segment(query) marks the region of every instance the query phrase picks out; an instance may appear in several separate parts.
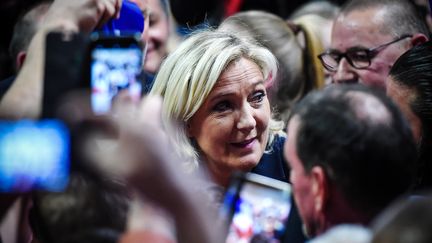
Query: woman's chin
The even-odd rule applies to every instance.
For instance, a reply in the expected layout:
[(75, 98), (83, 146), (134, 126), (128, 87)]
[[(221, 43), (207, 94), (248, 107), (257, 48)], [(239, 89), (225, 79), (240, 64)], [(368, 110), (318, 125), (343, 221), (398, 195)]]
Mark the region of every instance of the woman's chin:
[(247, 156), (240, 158), (239, 159), (237, 163), (236, 162), (237, 166), (236, 165), (235, 169), (238, 170), (245, 172), (248, 172), (258, 165), (260, 159), (261, 158), (252, 154)]
[(144, 70), (147, 72), (152, 73), (156, 73), (158, 70), (160, 63), (155, 60), (156, 57), (157, 59), (156, 53), (153, 51), (149, 51), (146, 56), (146, 62), (144, 66)]

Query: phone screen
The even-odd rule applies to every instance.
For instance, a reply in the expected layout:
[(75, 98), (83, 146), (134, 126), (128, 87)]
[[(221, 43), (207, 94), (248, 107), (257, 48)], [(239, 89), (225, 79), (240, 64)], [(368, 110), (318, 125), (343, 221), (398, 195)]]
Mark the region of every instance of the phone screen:
[(231, 217), (226, 243), (243, 242), (280, 242), (280, 239), (283, 235), (285, 228), (285, 223), (291, 210), (291, 188), (289, 184), (271, 178), (249, 173), (238, 178), (231, 185), (226, 194), (224, 207), (229, 209)]
[(64, 189), (67, 185), (69, 172), (69, 160), (70, 142), (68, 130), (63, 123), (57, 120), (45, 120), (37, 121), (23, 120), (21, 121), (0, 121), (0, 190), (3, 192), (24, 192), (36, 189), (41, 189), (51, 191), (59, 191)]
[(142, 88), (142, 84), (138, 77), (140, 73), (142, 65), (143, 52), (142, 48), (134, 38), (114, 38), (99, 39), (93, 44), (90, 53), (90, 66), (91, 100), (92, 109), (95, 114), (104, 114), (111, 110), (112, 102), (119, 93), (123, 90), (127, 91), (132, 99), (139, 100)]

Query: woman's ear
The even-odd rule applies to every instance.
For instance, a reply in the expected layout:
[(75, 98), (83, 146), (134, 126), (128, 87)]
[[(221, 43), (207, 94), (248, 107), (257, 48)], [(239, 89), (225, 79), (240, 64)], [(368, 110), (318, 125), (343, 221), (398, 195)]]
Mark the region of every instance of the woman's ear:
[(425, 35), (421, 33), (416, 33), (418, 34), (414, 34), (411, 38), (411, 44), (412, 46), (416, 46), (424, 43), (428, 41), (428, 37)]
[(186, 121), (185, 127), (186, 131), (186, 135), (190, 138), (193, 138), (194, 137), (192, 127), (189, 121), (187, 123)]
[(26, 56), (27, 53), (23, 51), (20, 51), (17, 55), (16, 59), (16, 63), (15, 63), (17, 71), (18, 70), (20, 70), (25, 60)]

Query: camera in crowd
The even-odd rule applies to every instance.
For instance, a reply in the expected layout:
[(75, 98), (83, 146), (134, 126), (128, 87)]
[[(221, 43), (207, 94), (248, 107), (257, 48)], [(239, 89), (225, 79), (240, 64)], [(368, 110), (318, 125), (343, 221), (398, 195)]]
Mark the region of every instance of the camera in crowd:
[(43, 105), (42, 116), (40, 120), (0, 121), (0, 192), (25, 192), (35, 190), (60, 191), (67, 186), (69, 172), (72, 166), (71, 161), (75, 163), (77, 159), (76, 146), (87, 128), (88, 124), (77, 128), (72, 126), (59, 115), (59, 108), (71, 92), (82, 91), (91, 94), (85, 98), (95, 116), (103, 115), (110, 112), (112, 102), (120, 92), (128, 92), (130, 97), (138, 100), (141, 96), (141, 84), (140, 75), (143, 62), (144, 48), (141, 37), (144, 27), (144, 18), (138, 6), (134, 2), (123, 1), (120, 18), (111, 20), (102, 27), (90, 34), (54, 32), (49, 33), (46, 38), (46, 51), (43, 96)]

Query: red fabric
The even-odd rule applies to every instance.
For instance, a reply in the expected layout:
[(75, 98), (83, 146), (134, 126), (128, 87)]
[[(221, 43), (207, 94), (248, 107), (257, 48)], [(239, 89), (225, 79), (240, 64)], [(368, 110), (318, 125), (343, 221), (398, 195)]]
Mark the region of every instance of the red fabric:
[(243, 0), (226, 0), (225, 3), (225, 17), (228, 17), (238, 12), (239, 11), (241, 6), (243, 2)]

